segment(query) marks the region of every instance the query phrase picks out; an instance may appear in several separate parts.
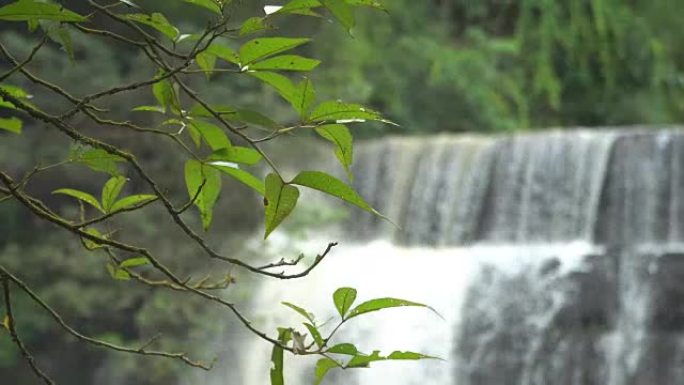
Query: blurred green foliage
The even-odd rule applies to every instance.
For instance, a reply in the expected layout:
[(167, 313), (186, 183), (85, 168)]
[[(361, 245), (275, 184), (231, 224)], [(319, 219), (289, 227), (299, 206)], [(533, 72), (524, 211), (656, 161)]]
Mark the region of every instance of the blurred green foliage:
[[(402, 125), (404, 132), (469, 131), (491, 132), (548, 127), (603, 126), (681, 122), (684, 117), (684, 48), (680, 23), (684, 4), (676, 0), (623, 1), (617, 0), (439, 0), (425, 1), (395, 0), (387, 3), (391, 16), (372, 14), (359, 15), (359, 24), (354, 30), (355, 39), (347, 39), (343, 32), (331, 25), (324, 29), (316, 47), (317, 55), (329, 64), (319, 74), (323, 92), (374, 106)], [(396, 128), (377, 126), (375, 134)]]

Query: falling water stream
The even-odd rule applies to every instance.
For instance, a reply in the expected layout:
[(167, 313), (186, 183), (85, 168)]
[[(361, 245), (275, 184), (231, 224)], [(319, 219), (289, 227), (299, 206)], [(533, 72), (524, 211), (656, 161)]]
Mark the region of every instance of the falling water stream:
[[(356, 154), (356, 187), (370, 203), (397, 223), (398, 227), (357, 211), (345, 225), (345, 241), (310, 277), (293, 283), (269, 282), (261, 287), (255, 301), (256, 308), (274, 309), (273, 318), (254, 320), (261, 327), (271, 330), (280, 325), (296, 325), (297, 315), (278, 305), (282, 299), (306, 306), (322, 320), (334, 315), (330, 294), (339, 286), (357, 287), (360, 300), (381, 296), (395, 296), (431, 304), (445, 319), (419, 308), (404, 308), (375, 313), (344, 330), (338, 342), (354, 341), (361, 350), (414, 350), (443, 357), (446, 361), (379, 363), (372, 368), (328, 377), (327, 384), (458, 385), (675, 385), (684, 383), (684, 202), (684, 135), (675, 129), (633, 129), (594, 131), (579, 130), (498, 136), (440, 136), (424, 138), (387, 138), (360, 144)], [(269, 345), (250, 339), (238, 367), (241, 385), (268, 384)], [(289, 356), (286, 376), (290, 384), (312, 383), (314, 361)], [(328, 239), (322, 238), (301, 246), (315, 253)]]

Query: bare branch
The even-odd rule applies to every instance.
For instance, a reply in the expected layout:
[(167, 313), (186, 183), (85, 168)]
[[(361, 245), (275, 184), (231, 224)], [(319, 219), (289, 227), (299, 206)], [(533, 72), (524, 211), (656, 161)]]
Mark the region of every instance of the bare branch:
[(38, 366), (34, 358), (28, 350), (23, 342), (19, 337), (16, 330), (16, 322), (13, 313), (9, 283), (11, 277), (5, 273), (3, 268), (0, 272), (0, 279), (3, 288), (5, 308), (6, 313), (5, 326), (9, 332), (13, 341), (17, 346), (28, 363), (34, 373), (48, 385), (55, 385), (55, 382), (42, 371)]
[[(101, 340), (83, 335), (65, 322), (59, 313), (52, 308), (27, 285), (21, 280), (12, 274), (0, 264), (0, 273), (6, 277), (3, 284), (6, 285), (8, 279), (13, 282), (28, 295), (36, 303), (50, 314), (57, 324), (58, 324), (70, 334), (79, 340), (101, 347), (121, 352), (149, 356), (157, 356), (178, 359), (190, 366), (206, 370), (210, 370), (212, 366), (196, 361), (194, 361), (187, 357), (185, 353), (172, 353), (160, 351), (152, 351), (141, 348), (129, 348), (114, 344)], [(6, 298), (9, 292), (6, 289)]]
[(14, 63), (13, 59), (11, 61), (16, 65), (4, 74), (0, 76), (0, 83), (6, 79), (18, 71), (24, 68), (27, 64), (31, 62), (35, 55), (39, 50), (43, 46), (47, 40), (47, 35), (44, 35), (38, 44), (34, 47), (25, 60), (20, 63)]
[(197, 190), (193, 197), (184, 205), (176, 211), (175, 210), (176, 214), (180, 214), (184, 212), (192, 206), (196, 201), (205, 185), (207, 181), (205, 177), (200, 185)]
[(20, 63), (16, 60), (0, 41), (0, 52), (12, 63), (19, 68), (19, 71), (28, 79), (33, 82), (51, 90), (66, 98), (66, 99), (75, 104), (80, 104), (85, 108), (101, 112), (106, 112), (106, 110), (92, 105), (88, 103), (82, 103), (82, 100), (75, 97), (65, 90), (54, 84), (36, 76), (32, 73), (23, 67), (20, 67)]
[[(39, 200), (27, 196), (22, 192), (17, 190), (17, 186), (9, 176), (3, 172), (0, 172), (0, 179), (5, 185), (7, 190), (20, 202), (37, 216), (49, 221), (78, 235), (83, 238), (90, 240), (96, 243), (111, 246), (120, 250), (126, 251), (141, 255), (149, 260), (151, 265), (168, 278), (174, 284), (188, 293), (194, 294), (227, 307), (238, 319), (244, 326), (254, 334), (269, 342), (280, 346), (289, 351), (293, 351), (293, 349), (282, 345), (277, 339), (270, 337), (265, 333), (255, 328), (252, 324), (238, 309), (236, 305), (225, 300), (219, 297), (188, 285), (187, 280), (182, 280), (178, 277), (156, 257), (146, 249), (123, 243), (94, 235), (85, 231), (74, 227), (66, 220), (50, 212)], [(285, 279), (289, 277), (282, 274), (275, 274), (264, 272), (262, 274)], [(315, 266), (324, 257), (319, 257), (314, 265)], [(332, 246), (329, 246), (326, 252), (329, 251)], [(312, 270), (313, 266), (306, 273)]]

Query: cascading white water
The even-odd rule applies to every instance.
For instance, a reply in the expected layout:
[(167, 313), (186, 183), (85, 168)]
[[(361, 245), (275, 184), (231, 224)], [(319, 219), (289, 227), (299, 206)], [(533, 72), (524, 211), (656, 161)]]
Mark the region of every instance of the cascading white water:
[[(507, 277), (515, 277), (526, 269), (539, 270), (541, 261), (549, 257), (559, 257), (559, 267), (544, 279), (544, 285), (549, 285), (565, 272), (581, 269), (582, 257), (593, 252), (588, 244), (579, 243), (552, 245), (535, 245), (523, 248), (507, 245), (436, 249), (416, 247), (410, 248), (397, 247), (386, 241), (376, 241), (367, 244), (341, 247), (311, 278), (283, 285), (273, 281), (262, 287), (255, 308), (275, 310), (266, 318), (259, 319), (255, 324), (267, 331), (280, 326), (299, 326), (299, 331), (304, 332), (300, 317), (279, 304), (283, 301), (293, 302), (313, 311), (322, 322), (336, 315), (331, 296), (335, 289), (341, 287), (354, 287), (359, 289), (359, 301), (371, 298), (393, 296), (430, 304), (442, 315), (443, 319), (428, 310), (417, 308), (392, 309), (370, 314), (345, 327), (334, 342), (354, 342), (360, 350), (367, 352), (378, 350), (387, 353), (397, 350), (410, 350), (443, 357), (445, 361), (399, 362), (384, 362), (375, 364), (372, 368), (339, 373), (336, 381), (334, 375), (329, 383), (362, 384), (388, 383), (402, 385), (451, 384), (458, 365), (468, 366), (453, 359), (462, 311), (470, 287), (483, 267), (496, 268), (497, 272)], [(268, 384), (270, 344), (253, 339), (246, 351), (250, 354), (243, 362), (244, 384)], [(288, 384), (312, 383), (315, 359), (289, 356), (286, 371)], [(309, 247), (320, 246), (321, 242), (308, 242)]]
[[(294, 283), (270, 282), (262, 286), (256, 300), (256, 309), (273, 308), (273, 319), (254, 320), (260, 327), (273, 330), (277, 325), (297, 326), (297, 315), (278, 304), (284, 299), (312, 309), (322, 319), (335, 315), (330, 294), (339, 286), (353, 286), (359, 290), (359, 300), (379, 296), (393, 296), (428, 303), (445, 316), (445, 321), (421, 309), (398, 309), (375, 313), (340, 335), (365, 350), (412, 350), (442, 356), (446, 362), (380, 363), (373, 368), (326, 379), (328, 384), (545, 385), (584, 385), (591, 384), (630, 385), (655, 384), (674, 385), (684, 383), (684, 236), (681, 232), (684, 210), (680, 197), (684, 192), (684, 135), (675, 129), (566, 131), (504, 136), (452, 136), (380, 139), (357, 147), (356, 186), (370, 203), (398, 223), (401, 229), (357, 211), (338, 240), (354, 239), (354, 245), (344, 242), (310, 277)], [(255, 341), (243, 348), (247, 355), (239, 362), (243, 385), (268, 384), (269, 345)], [(305, 360), (288, 369), (288, 384), (311, 383), (313, 363)], [(329, 238), (314, 243), (319, 249)]]

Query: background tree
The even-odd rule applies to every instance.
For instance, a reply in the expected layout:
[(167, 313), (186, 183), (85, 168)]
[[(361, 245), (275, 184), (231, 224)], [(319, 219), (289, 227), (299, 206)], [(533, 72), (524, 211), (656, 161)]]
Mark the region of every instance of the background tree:
[(360, 15), (354, 34), (357, 39), (346, 39), (333, 28), (325, 28), (324, 35), (313, 46), (318, 56), (331, 63), (329, 70), (320, 72), (316, 79), (321, 79), (321, 93), (369, 104), (385, 112), (389, 118), (401, 122), (401, 127), (374, 125), (374, 133), (402, 131), (411, 133), (453, 131), (492, 132), (553, 127), (602, 126), (679, 123), (684, 117), (684, 49), (681, 43), (682, 33), (678, 27), (681, 4), (675, 0), (638, 1), (598, 0), (492, 0), (488, 1), (450, 0), (420, 1), (398, 0), (387, 4), (391, 18), (376, 18), (368, 14)]

